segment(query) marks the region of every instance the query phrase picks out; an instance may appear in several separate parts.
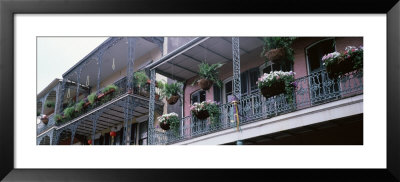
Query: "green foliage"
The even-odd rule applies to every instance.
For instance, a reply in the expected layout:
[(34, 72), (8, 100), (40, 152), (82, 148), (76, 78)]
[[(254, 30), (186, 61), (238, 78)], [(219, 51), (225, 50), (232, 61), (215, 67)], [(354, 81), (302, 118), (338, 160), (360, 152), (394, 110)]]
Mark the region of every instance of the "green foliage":
[(75, 111), (76, 111), (80, 112), (83, 108), (84, 103), (85, 104), (84, 100), (82, 100), (78, 102), (75, 106)]
[(38, 111), (37, 112), (37, 116), (40, 116), (41, 113)]
[(93, 93), (87, 96), (88, 100), (90, 103), (91, 104), (93, 104), (96, 98), (96, 93)]
[(73, 107), (67, 107), (69, 108), (65, 108), (64, 111), (64, 116), (69, 119), (71, 119), (72, 118), (75, 111), (75, 108)]
[(207, 110), (210, 116), (210, 120), (212, 125), (218, 124), (219, 121), (220, 111), (219, 105), (214, 101), (204, 101), (200, 103), (194, 103), (190, 108), (192, 115), (195, 115), (194, 112), (198, 112), (202, 111)]
[(162, 84), (161, 88), (159, 83), (159, 87), (161, 91), (161, 98), (170, 98), (172, 96), (178, 96), (182, 97), (183, 93), (182, 86), (183, 88), (183, 83), (179, 82), (175, 82), (175, 83), (168, 84), (167, 82), (166, 84), (160, 83)]
[(224, 65), (220, 63), (213, 64), (211, 65), (205, 62), (204, 62), (199, 65), (199, 70), (198, 74), (199, 78), (195, 80), (192, 84), (193, 85), (194, 85), (201, 79), (207, 79), (213, 81), (217, 86), (221, 88), (222, 86), (222, 82), (218, 77), (218, 73), (219, 75), (218, 69), (222, 67)]
[(135, 72), (133, 76), (133, 80), (136, 85), (137, 86), (141, 87), (145, 87), (147, 83), (147, 80), (149, 80), (149, 78), (146, 74), (145, 71), (139, 71)]
[(59, 114), (56, 114), (54, 117), (54, 118), (57, 122), (61, 122), (62, 118), (63, 117)]
[[(261, 54), (261, 56), (265, 56), (266, 52), (267, 52), (270, 50), (275, 49), (284, 48), (287, 61), (288, 61), (293, 64), (294, 56), (294, 51), (292, 47), (293, 42), (298, 38), (294, 37), (264, 37), (264, 43), (263, 50)], [(266, 62), (271, 61), (266, 58), (266, 59)]]
[(208, 110), (210, 117), (211, 124), (214, 125), (218, 124), (220, 120), (219, 118), (220, 114), (220, 110), (218, 105), (216, 104), (210, 104), (206, 106), (207, 111)]
[(119, 88), (113, 84), (109, 84), (111, 85), (106, 86), (103, 90), (102, 92), (105, 93), (111, 90), (112, 89), (114, 89), (116, 92)]
[(55, 106), (55, 102), (53, 101), (46, 101), (45, 105), (49, 108), (54, 108)]

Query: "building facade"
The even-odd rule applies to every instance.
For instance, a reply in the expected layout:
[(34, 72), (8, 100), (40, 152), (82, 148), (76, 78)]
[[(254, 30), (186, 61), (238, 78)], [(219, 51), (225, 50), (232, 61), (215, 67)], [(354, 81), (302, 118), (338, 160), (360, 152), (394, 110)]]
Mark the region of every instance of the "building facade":
[[(296, 39), (292, 46), (294, 50), (294, 62), (290, 65), (283, 65), (266, 62), (262, 54), (264, 42), (261, 37), (165, 37), (163, 38), (111, 38), (65, 73), (62, 80), (53, 81), (38, 97), (38, 109), (49, 118), (48, 124), (38, 123), (37, 144), (86, 144), (89, 139), (98, 145), (121, 144), (182, 145), (193, 144), (226, 145), (233, 144), (259, 144), (263, 145), (274, 144), (363, 144), (363, 79), (362, 72), (353, 71), (336, 79), (330, 79), (321, 60), (322, 56), (333, 51), (343, 52), (346, 46), (363, 46), (363, 37), (301, 37)], [(85, 98), (91, 93), (100, 91), (110, 83), (119, 86), (119, 94), (109, 101), (92, 108), (74, 119), (58, 124), (51, 113), (61, 113), (71, 99), (76, 103)], [(261, 74), (279, 70), (295, 72), (295, 87), (292, 99), (289, 103), (286, 95), (282, 95), (266, 98), (261, 94), (256, 83)], [(207, 91), (201, 90), (196, 84), (192, 84), (197, 77), (198, 65), (203, 62), (211, 64), (220, 63), (224, 64), (219, 70), (219, 79), (223, 81), (222, 88), (215, 85)], [(162, 100), (157, 100), (156, 80), (163, 80), (169, 83), (178, 81), (184, 83), (182, 103), (171, 105)], [(212, 124), (209, 119), (199, 120), (191, 114), (190, 107), (193, 103), (207, 100), (219, 102), (220, 115), (218, 124)], [(161, 129), (157, 120), (158, 115), (176, 112), (180, 118), (179, 132)], [(150, 81), (147, 95), (140, 94), (140, 89), (135, 89), (131, 79), (133, 73), (143, 69), (149, 75)], [(46, 100), (55, 100), (55, 109), (51, 111), (43, 106)], [(117, 136), (110, 138), (110, 131), (115, 131)], [(236, 98), (238, 102), (232, 102), (232, 98)], [(120, 64), (114, 68), (116, 63)]]

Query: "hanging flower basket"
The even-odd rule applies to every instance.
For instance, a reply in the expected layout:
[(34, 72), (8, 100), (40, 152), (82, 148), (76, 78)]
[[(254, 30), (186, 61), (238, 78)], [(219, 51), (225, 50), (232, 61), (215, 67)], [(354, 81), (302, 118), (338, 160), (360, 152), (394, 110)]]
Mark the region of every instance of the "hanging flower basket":
[(209, 90), (213, 84), (213, 81), (212, 80), (204, 79), (200, 79), (198, 82), (198, 86), (203, 90)]
[(170, 124), (165, 122), (160, 122), (159, 126), (160, 124), (160, 128), (162, 128), (164, 130), (169, 130), (170, 128)]
[(279, 60), (283, 60), (285, 57), (285, 49), (283, 48), (280, 48), (276, 49), (272, 49), (267, 52), (266, 51), (265, 57), (266, 55), (267, 59), (275, 63), (281, 61)]
[(333, 52), (323, 56), (322, 59), (323, 63), (326, 67), (327, 72), (330, 79), (335, 79), (339, 77), (340, 76), (358, 69), (362, 69), (363, 49), (362, 47), (357, 48), (352, 46), (348, 46), (344, 49), (346, 50), (344, 54), (342, 54), (338, 52)]
[(275, 71), (274, 72), (270, 72), (269, 74), (264, 73), (264, 75), (259, 78), (257, 82), (257, 84), (262, 94), (265, 98), (267, 98), (278, 95), (284, 93), (286, 93), (286, 82), (292, 86), (293, 86), (295, 72), (289, 71), (291, 72)]
[(166, 99), (168, 104), (171, 105), (175, 105), (173, 104), (177, 103), (178, 99), (179, 101), (180, 96), (178, 95), (172, 95), (171, 97)]
[(208, 118), (209, 116), (209, 112), (206, 110), (202, 110), (198, 111), (195, 111), (193, 112), (196, 117), (201, 120), (204, 120)]
[(47, 125), (49, 119), (48, 118), (45, 114), (42, 118), (41, 116), (41, 121), (45, 124)]
[(328, 77), (331, 79), (335, 79), (339, 76), (349, 72), (354, 71), (353, 66), (354, 68), (354, 64), (352, 62), (342, 59), (336, 63), (330, 64), (326, 66), (327, 74), (328, 72)]
[(179, 127), (180, 119), (179, 121), (178, 114), (177, 114), (173, 112), (172, 113), (161, 115), (163, 116), (158, 117), (159, 125), (163, 130), (168, 130), (172, 128), (176, 128)]
[(92, 144), (92, 140), (88, 140), (88, 144), (91, 145)]
[(264, 97), (267, 98), (277, 95), (279, 95), (285, 92), (285, 82), (283, 81), (279, 81), (281, 82), (277, 82), (271, 85), (270, 87), (266, 86), (262, 88), (261, 87), (261, 92)]

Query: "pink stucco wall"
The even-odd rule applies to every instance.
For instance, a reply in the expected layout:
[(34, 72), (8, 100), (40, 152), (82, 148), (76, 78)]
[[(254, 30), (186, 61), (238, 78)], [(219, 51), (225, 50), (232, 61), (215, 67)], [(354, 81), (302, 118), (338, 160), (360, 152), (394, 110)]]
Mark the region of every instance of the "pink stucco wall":
[[(295, 53), (294, 58), (295, 56), (293, 71), (296, 72), (295, 78), (307, 76), (308, 71), (305, 52), (306, 48), (316, 42), (326, 38), (320, 37), (310, 37), (308, 38), (299, 38), (294, 42), (293, 46)], [(241, 72), (246, 71), (255, 67), (258, 67), (264, 64), (264, 58), (260, 56), (262, 49), (261, 47), (247, 54), (240, 57), (241, 61)], [(350, 45), (357, 46), (363, 45), (363, 37), (356, 37), (352, 38), (348, 37), (339, 37), (335, 38), (336, 46), (336, 50), (340, 52), (344, 51), (345, 47)], [(187, 85), (184, 92), (184, 116), (190, 116), (190, 97), (192, 93), (200, 89), (197, 85), (191, 86), (192, 83), (195, 78), (191, 78), (186, 84)], [(219, 70), (220, 74), (220, 78), (222, 81), (232, 76), (233, 71), (233, 67), (232, 62), (228, 62)], [(212, 87), (206, 94), (206, 100), (213, 100), (213, 92)]]

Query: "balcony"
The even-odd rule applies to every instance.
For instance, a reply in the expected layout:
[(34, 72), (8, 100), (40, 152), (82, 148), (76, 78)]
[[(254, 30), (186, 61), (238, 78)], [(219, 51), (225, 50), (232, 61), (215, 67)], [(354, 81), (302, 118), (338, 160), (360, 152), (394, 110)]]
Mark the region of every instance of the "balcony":
[[(126, 97), (131, 96), (138, 102), (144, 102), (142, 105), (146, 106), (149, 98), (149, 88), (142, 88), (136, 87), (134, 81), (132, 84), (132, 90), (128, 92), (127, 82), (127, 78), (126, 76), (112, 83), (119, 88), (111, 94), (103, 96), (102, 98), (92, 104), (89, 104), (83, 108), (81, 112), (75, 112), (72, 118), (67, 119), (65, 118), (60, 121), (56, 121), (55, 114), (51, 114), (48, 118), (49, 118), (48, 124), (42, 127), (38, 127), (37, 132), (38, 135), (50, 129), (54, 126), (60, 127), (76, 121), (81, 119), (94, 112), (100, 109), (109, 105), (113, 105), (117, 106), (123, 110), (123, 101)], [(101, 97), (103, 88), (100, 88), (96, 93), (96, 97)], [(160, 110), (162, 109), (162, 102), (157, 100), (157, 109)], [(158, 94), (159, 90), (156, 90), (156, 94)], [(85, 103), (89, 103), (86, 100)]]
[(238, 102), (239, 118), (239, 123), (234, 119), (233, 114), (234, 105), (231, 103), (224, 104), (220, 106), (221, 115), (218, 123), (211, 123), (209, 119), (205, 120), (198, 120), (194, 116), (182, 117), (180, 129), (164, 131), (159, 128), (155, 128), (152, 135), (154, 144), (173, 144), (189, 140), (206, 135), (233, 128), (239, 128), (249, 124), (254, 123), (308, 108), (323, 105), (328, 103), (363, 94), (363, 76), (361, 72), (352, 72), (333, 80), (329, 79), (325, 70), (323, 70), (295, 80), (296, 87), (292, 96), (281, 94), (282, 95), (266, 98), (258, 91), (252, 94), (241, 97)]

